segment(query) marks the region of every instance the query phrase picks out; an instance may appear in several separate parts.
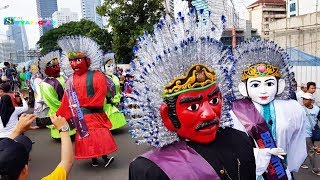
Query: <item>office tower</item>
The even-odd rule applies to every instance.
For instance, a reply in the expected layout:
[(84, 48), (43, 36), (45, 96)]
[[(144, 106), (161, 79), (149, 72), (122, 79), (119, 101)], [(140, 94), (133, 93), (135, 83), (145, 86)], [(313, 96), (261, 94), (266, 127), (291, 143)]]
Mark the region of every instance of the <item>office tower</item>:
[[(37, 6), (38, 18), (41, 19), (52, 19), (52, 14), (56, 11), (58, 10), (57, 5), (57, 0), (37, 0)], [(39, 26), (40, 33), (40, 37), (41, 36), (51, 29), (53, 29), (53, 26), (51, 25), (47, 25), (43, 24), (45, 25)]]
[(56, 23), (54, 26), (54, 28), (56, 28), (63, 24), (73, 21), (79, 21), (78, 13), (74, 12), (70, 12), (72, 11), (68, 8), (61, 8), (60, 11), (57, 11), (53, 13), (52, 18)]
[(81, 0), (81, 6), (82, 16), (85, 20), (86, 19), (90, 20), (96, 23), (101, 29), (103, 26), (102, 21), (102, 17), (96, 13), (96, 7), (101, 5), (101, 0)]
[[(15, 42), (14, 44), (14, 48), (16, 52), (20, 52), (27, 51), (29, 48), (27, 37), (26, 33), (25, 26), (18, 26), (10, 25), (7, 31), (7, 35), (8, 39)], [(23, 57), (17, 57), (16, 61), (17, 63), (22, 62), (24, 62), (28, 60)]]

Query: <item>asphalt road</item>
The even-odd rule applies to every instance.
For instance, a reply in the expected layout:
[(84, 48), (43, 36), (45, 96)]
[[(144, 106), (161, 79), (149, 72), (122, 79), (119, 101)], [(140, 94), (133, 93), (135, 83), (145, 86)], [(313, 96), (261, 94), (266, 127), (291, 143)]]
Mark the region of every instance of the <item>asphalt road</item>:
[[(102, 165), (98, 167), (91, 167), (91, 160), (75, 160), (72, 170), (69, 177), (70, 180), (87, 180), (91, 179), (100, 180), (124, 180), (128, 179), (128, 171), (129, 163), (136, 157), (149, 149), (151, 147), (143, 146), (137, 146), (131, 138), (127, 127), (121, 129), (113, 132), (116, 143), (117, 143), (118, 149), (115, 153), (112, 154), (115, 158), (114, 162), (106, 168), (104, 168), (102, 159), (99, 159)], [(56, 166), (60, 160), (60, 142), (52, 139), (49, 134), (49, 130), (45, 129), (39, 129), (27, 133), (28, 136), (35, 142), (31, 154), (29, 180), (35, 180), (40, 179), (48, 174), (53, 171)]]
[[(91, 167), (91, 160), (75, 160), (72, 170), (69, 177), (70, 180), (128, 180), (128, 171), (129, 163), (136, 157), (140, 154), (147, 151), (151, 147), (140, 145), (136, 145), (128, 132), (129, 128), (125, 127), (119, 130), (113, 131), (114, 138), (118, 146), (118, 150), (111, 155), (115, 157), (115, 161), (111, 165), (106, 168), (102, 167), (103, 163), (98, 167)], [(31, 160), (29, 164), (29, 176), (28, 180), (38, 180), (52, 172), (60, 160), (60, 142), (54, 140), (50, 137), (48, 129), (38, 129), (36, 130), (25, 133), (35, 142), (31, 154)], [(310, 169), (300, 169), (300, 171), (294, 175), (296, 180), (320, 180), (320, 177), (312, 174)], [(103, 162), (101, 158), (99, 162)]]

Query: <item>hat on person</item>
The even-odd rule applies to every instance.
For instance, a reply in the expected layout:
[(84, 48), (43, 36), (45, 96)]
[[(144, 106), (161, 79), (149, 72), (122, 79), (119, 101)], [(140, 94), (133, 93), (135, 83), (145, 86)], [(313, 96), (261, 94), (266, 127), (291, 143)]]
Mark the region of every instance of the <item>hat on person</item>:
[(306, 84), (302, 83), (301, 82), (301, 87), (306, 87)]
[(29, 154), (32, 148), (32, 142), (28, 137), (21, 135), (14, 139), (6, 138), (0, 141), (0, 179), (4, 178), (5, 179), (18, 179), (19, 176), (21, 172), (25, 166), (28, 162), (29, 156)]
[(304, 93), (301, 97), (301, 98), (310, 100), (314, 100), (314, 98), (312, 94), (310, 93)]

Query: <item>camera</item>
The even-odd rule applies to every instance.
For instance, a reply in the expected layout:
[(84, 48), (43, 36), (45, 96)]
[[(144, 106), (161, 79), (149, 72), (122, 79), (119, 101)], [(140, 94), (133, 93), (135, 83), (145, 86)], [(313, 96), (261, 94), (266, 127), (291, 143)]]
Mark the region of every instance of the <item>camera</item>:
[(43, 118), (36, 118), (36, 125), (41, 128), (48, 126), (46, 125), (51, 125), (52, 123), (52, 122), (50, 118), (51, 117), (45, 117)]

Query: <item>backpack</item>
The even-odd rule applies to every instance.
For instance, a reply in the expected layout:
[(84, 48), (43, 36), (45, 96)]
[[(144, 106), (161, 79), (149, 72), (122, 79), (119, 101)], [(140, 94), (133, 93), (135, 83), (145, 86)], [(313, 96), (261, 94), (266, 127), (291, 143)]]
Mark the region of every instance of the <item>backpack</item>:
[(4, 82), (8, 81), (9, 80), (7, 76), (7, 69), (5, 69), (1, 76), (1, 80)]

